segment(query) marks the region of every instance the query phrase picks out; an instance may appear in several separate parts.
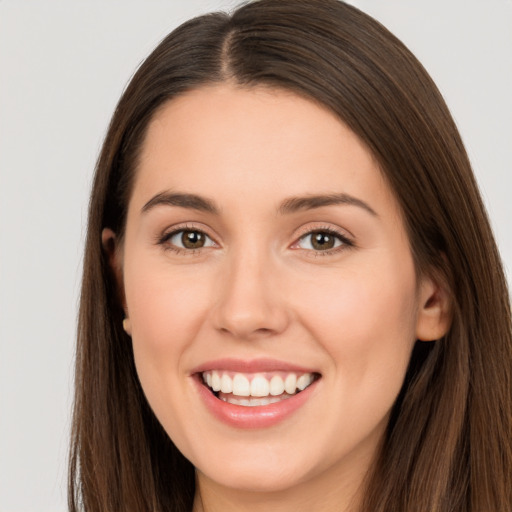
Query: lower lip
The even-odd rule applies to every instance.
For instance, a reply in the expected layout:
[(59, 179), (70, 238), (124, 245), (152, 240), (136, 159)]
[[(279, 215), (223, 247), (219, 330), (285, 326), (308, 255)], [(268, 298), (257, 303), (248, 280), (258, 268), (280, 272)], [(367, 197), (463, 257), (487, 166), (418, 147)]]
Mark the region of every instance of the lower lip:
[(261, 406), (244, 406), (232, 404), (219, 399), (203, 384), (200, 376), (196, 375), (194, 379), (201, 399), (205, 404), (208, 410), (219, 420), (235, 428), (256, 429), (266, 428), (276, 425), (290, 416), (307, 402), (316, 387), (318, 380), (316, 380), (304, 390), (291, 397), (272, 404)]

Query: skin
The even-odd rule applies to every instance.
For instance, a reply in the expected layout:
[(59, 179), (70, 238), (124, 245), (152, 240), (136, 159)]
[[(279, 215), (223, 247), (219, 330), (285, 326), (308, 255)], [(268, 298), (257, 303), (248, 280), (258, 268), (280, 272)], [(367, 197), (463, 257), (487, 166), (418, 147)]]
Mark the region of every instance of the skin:
[[(393, 403), (400, 390), (415, 339), (435, 340), (444, 334), (449, 324), (447, 296), (433, 279), (417, 277), (399, 206), (372, 155), (361, 141), (329, 111), (290, 92), (260, 87), (248, 89), (225, 84), (195, 90), (164, 104), (149, 125), (129, 205), (125, 236), (120, 244), (108, 228), (102, 232), (105, 248), (118, 244), (110, 254), (125, 301), (125, 328), (131, 336), (139, 378), (152, 409), (176, 445), (197, 469), (198, 490), (194, 511), (247, 511), (356, 510), (362, 483), (380, 443)], [(271, 358), (314, 369), (322, 375), (308, 401), (283, 422), (265, 429), (236, 429), (214, 418), (199, 398), (190, 372), (201, 363), (228, 356), (246, 360)], [(374, 213), (357, 204), (336, 204), (284, 213), (278, 207), (290, 197), (343, 193), (366, 203)], [(142, 211), (151, 198), (168, 191), (200, 195), (216, 203), (218, 213), (162, 204)], [(208, 234), (204, 248), (174, 250), (180, 236), (161, 242), (164, 235), (184, 227)], [(308, 232), (329, 229), (350, 241), (337, 240), (332, 252), (313, 247)]]

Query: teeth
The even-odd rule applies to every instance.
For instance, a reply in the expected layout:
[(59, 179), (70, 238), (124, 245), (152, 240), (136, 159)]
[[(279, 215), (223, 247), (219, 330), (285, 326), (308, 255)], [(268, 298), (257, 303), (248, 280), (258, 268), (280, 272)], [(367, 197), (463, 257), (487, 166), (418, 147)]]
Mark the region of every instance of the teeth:
[(299, 377), (297, 381), (297, 388), (301, 390), (303, 390), (311, 384), (313, 380), (313, 376), (310, 374), (304, 374)]
[(282, 378), (278, 376), (274, 376), (271, 380), (269, 385), (270, 389), (270, 394), (273, 396), (277, 396), (282, 394), (285, 390), (285, 383), (284, 383)]
[(297, 378), (295, 374), (289, 374), (286, 378), (284, 383), (285, 391), (290, 394), (291, 394), (295, 393), (296, 387)]
[[(301, 374), (298, 376), (294, 373), (285, 374), (281, 372), (277, 374), (267, 376), (263, 374), (254, 374), (248, 375), (241, 373), (214, 370), (203, 372), (202, 376), (204, 383), (215, 392), (221, 392), (225, 394), (232, 394), (233, 398), (225, 400), (235, 404), (241, 400), (234, 397), (257, 397), (267, 401), (263, 404), (258, 400), (251, 399), (249, 402), (246, 398), (247, 404), (238, 403), (238, 405), (265, 405), (282, 399), (285, 392), (288, 395), (292, 395), (307, 388), (314, 380), (314, 375), (310, 373)], [(274, 400), (273, 397), (280, 397)]]
[(250, 387), (250, 395), (254, 397), (265, 397), (269, 395), (270, 389), (270, 385), (267, 379), (261, 376), (257, 376), (253, 378)]
[(250, 384), (248, 379), (245, 375), (237, 373), (233, 378), (233, 382), (232, 391), (234, 395), (241, 396), (250, 396)]
[(289, 398), (289, 396), (283, 397), (275, 397), (255, 398), (251, 399), (243, 398), (238, 399), (233, 396), (228, 397), (221, 397), (221, 400), (236, 405), (249, 406), (247, 407), (256, 406), (262, 406), (267, 405), (281, 401), (283, 399)]
[(227, 375), (223, 373), (221, 380), (221, 391), (224, 393), (231, 393), (233, 390), (233, 382), (231, 378)]
[(221, 387), (221, 380), (219, 375), (218, 372), (214, 371), (212, 374), (212, 382), (211, 386), (214, 392), (220, 391)]

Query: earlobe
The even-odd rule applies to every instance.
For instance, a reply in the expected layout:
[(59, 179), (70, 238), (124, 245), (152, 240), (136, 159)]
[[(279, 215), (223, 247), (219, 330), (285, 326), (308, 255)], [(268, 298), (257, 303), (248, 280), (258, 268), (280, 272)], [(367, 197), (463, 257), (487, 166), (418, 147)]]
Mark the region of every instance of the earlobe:
[(422, 281), (419, 291), (419, 305), (416, 329), (416, 339), (423, 341), (434, 341), (443, 337), (448, 331), (450, 327), (452, 318), (452, 302), (450, 293), (444, 283), (436, 282), (434, 279), (425, 277)]
[(127, 317), (123, 319), (123, 321), (122, 326), (123, 324), (123, 330), (130, 336), (132, 335), (131, 326), (131, 322), (129, 318)]
[(112, 259), (116, 257), (117, 241), (115, 232), (109, 228), (103, 228), (101, 235), (102, 246), (104, 251), (107, 255), (109, 259), (109, 263), (112, 268), (113, 263)]
[(127, 315), (126, 299), (125, 298), (123, 277), (122, 268), (121, 256), (116, 235), (110, 228), (104, 228), (101, 234), (102, 246), (108, 260), (109, 265), (115, 280), (118, 296), (125, 314)]

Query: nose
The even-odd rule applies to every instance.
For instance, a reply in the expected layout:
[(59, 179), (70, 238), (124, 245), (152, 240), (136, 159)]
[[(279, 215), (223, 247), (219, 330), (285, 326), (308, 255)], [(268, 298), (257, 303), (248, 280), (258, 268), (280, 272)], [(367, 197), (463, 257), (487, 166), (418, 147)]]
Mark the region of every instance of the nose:
[(288, 327), (290, 316), (285, 295), (281, 285), (282, 275), (270, 256), (248, 253), (237, 256), (233, 256), (224, 262), (225, 267), (219, 278), (218, 292), (215, 305), (212, 312), (214, 325), (217, 330), (241, 340), (253, 340), (270, 337), (283, 332)]

